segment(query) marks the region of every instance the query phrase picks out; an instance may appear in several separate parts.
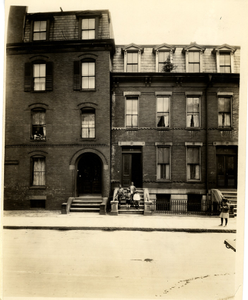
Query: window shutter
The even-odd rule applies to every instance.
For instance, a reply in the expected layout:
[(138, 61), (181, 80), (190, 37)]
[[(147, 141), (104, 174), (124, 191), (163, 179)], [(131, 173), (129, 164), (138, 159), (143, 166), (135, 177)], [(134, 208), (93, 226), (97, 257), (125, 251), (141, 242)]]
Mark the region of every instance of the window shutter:
[(29, 61), (28, 63), (25, 63), (24, 70), (24, 92), (28, 92), (32, 91), (32, 65)]
[(80, 85), (81, 87), (80, 80), (81, 82), (80, 66), (81, 62), (79, 61), (74, 61), (74, 70), (73, 75), (74, 73), (73, 84), (73, 89), (77, 91), (80, 90)]
[(46, 90), (48, 91), (52, 91), (53, 89), (53, 62), (48, 62), (46, 65)]

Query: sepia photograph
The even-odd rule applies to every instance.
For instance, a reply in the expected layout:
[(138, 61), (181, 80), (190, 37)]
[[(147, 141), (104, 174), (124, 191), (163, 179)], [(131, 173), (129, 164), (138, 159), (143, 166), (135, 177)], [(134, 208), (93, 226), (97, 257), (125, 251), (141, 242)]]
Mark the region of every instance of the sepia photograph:
[(246, 299), (245, 278), (247, 281), (245, 224), (246, 206), (246, 150), (248, 57), (247, 22), (248, 0), (155, 0), (151, 1), (131, 0), (75, 0), (67, 1), (7, 0), (1, 3), (2, 17), (2, 90), (1, 113), (2, 117), (1, 154), (1, 241), (0, 300), (97, 299), (240, 300)]

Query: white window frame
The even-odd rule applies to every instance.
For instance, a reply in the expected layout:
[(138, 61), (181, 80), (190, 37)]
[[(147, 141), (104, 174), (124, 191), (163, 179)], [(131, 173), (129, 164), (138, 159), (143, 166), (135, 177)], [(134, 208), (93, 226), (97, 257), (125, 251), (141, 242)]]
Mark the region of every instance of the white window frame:
[[(186, 128), (189, 129), (200, 129), (201, 127), (201, 114), (202, 98), (202, 92), (187, 92), (185, 93), (186, 105)], [(188, 98), (198, 98), (199, 100), (199, 125), (197, 128), (196, 126), (192, 127), (188, 126), (187, 122), (188, 118), (188, 113), (191, 113), (189, 112), (188, 111)]]
[[(170, 128), (171, 126), (171, 100), (172, 92), (155, 92), (156, 100), (156, 118), (155, 123), (157, 128), (159, 129), (163, 129)], [(158, 108), (158, 98), (168, 98), (168, 111), (169, 109), (168, 116), (169, 126), (158, 126)]]
[(213, 48), (213, 52), (216, 56), (216, 63), (217, 73), (223, 73), (220, 69), (220, 55), (221, 53), (225, 54), (229, 54), (230, 56), (230, 61), (231, 65), (230, 66), (231, 68), (230, 73), (234, 73), (234, 54), (237, 49), (238, 48), (235, 48), (226, 44), (223, 45), (218, 47), (214, 49)]
[[(47, 20), (34, 20), (33, 23), (32, 41), (45, 41), (47, 40), (47, 36), (48, 24)], [(37, 22), (41, 23), (42, 22), (46, 24), (45, 26), (45, 30), (35, 30), (35, 23), (39, 23)], [(36, 39), (34, 38), (35, 34), (44, 34), (45, 36), (44, 38), (40, 38)], [(40, 26), (39, 27), (40, 29)]]
[[(186, 149), (186, 181), (189, 182), (201, 182), (202, 174), (202, 164), (201, 159), (202, 155), (201, 151), (203, 144), (204, 143), (194, 142), (187, 142), (185, 143)], [(188, 154), (189, 148), (196, 148), (198, 149), (198, 153), (199, 157), (198, 156), (199, 164), (199, 178), (192, 178), (194, 179), (189, 178), (189, 175), (188, 166), (193, 165), (198, 165), (196, 164), (192, 164), (188, 163)]]
[[(33, 66), (33, 86), (34, 91), (46, 91), (46, 63), (34, 63)], [(41, 66), (45, 66), (45, 70), (44, 74), (40, 74)], [(43, 80), (43, 86), (42, 88), (38, 88), (40, 83), (41, 85), (42, 83), (42, 78)], [(34, 70), (37, 69), (39, 74), (38, 75), (40, 76), (36, 76), (37, 72), (37, 71)], [(36, 85), (36, 80), (37, 82), (37, 87), (35, 87)]]
[[(233, 97), (233, 93), (219, 92), (217, 94), (217, 98), (218, 104), (217, 102), (218, 108), (218, 127), (220, 130), (223, 129), (231, 129), (232, 127), (232, 123), (233, 115), (232, 117), (233, 112), (232, 111)], [(220, 99), (223, 98), (229, 99), (230, 103), (230, 126), (220, 126), (219, 121), (219, 117), (220, 113), (219, 108), (219, 99)]]
[[(32, 179), (31, 186), (33, 187), (37, 187), (42, 186), (42, 187), (46, 186), (46, 157), (44, 156), (36, 155), (31, 157), (32, 165)], [(41, 176), (44, 178), (42, 178), (44, 182), (43, 184), (36, 184), (35, 181), (35, 172), (43, 172), (45, 173)], [(35, 161), (38, 159), (42, 159), (44, 163), (44, 170), (35, 170)]]
[[(96, 113), (95, 108), (87, 107), (85, 107), (81, 109), (81, 138), (85, 140), (86, 139), (95, 139), (96, 135)], [(94, 115), (94, 126), (90, 126), (88, 123), (88, 126), (83, 127), (83, 114), (89, 114)], [(83, 136), (83, 128), (88, 129), (88, 136)], [(90, 136), (90, 130), (92, 130), (93, 136)]]
[[(40, 140), (45, 141), (46, 139), (46, 110), (42, 108), (36, 108), (31, 110), (31, 139), (34, 140)], [(40, 121), (39, 124), (34, 124), (33, 120), (34, 118), (32, 117), (36, 114), (39, 114), (42, 113), (44, 114), (44, 122), (42, 125)], [(35, 134), (34, 129), (34, 127), (42, 128), (43, 134), (43, 135), (39, 133)]]
[[(172, 143), (155, 143), (156, 149), (156, 180), (159, 181), (166, 182), (171, 181), (171, 151)], [(169, 163), (165, 165), (168, 165), (169, 169), (168, 173), (168, 177), (166, 178), (161, 178), (161, 168), (160, 168), (162, 164), (160, 163), (159, 162), (159, 148), (164, 148), (168, 149), (169, 153)]]
[[(96, 24), (97, 26), (96, 18), (92, 17), (94, 18), (82, 18), (81, 21), (82, 22), (81, 27), (81, 39), (84, 40), (96, 39)], [(94, 27), (90, 28), (83, 28), (83, 23), (87, 20), (89, 25), (90, 20), (94, 20)], [(84, 32), (88, 33), (89, 36), (89, 33), (94, 32), (93, 36), (95, 37), (88, 37), (90, 36), (83, 38), (83, 34)]]
[[(139, 126), (139, 98), (141, 93), (139, 92), (124, 92), (123, 94), (125, 98), (125, 117), (124, 115), (125, 121), (125, 125), (126, 129), (137, 129)], [(129, 97), (132, 97), (137, 98), (137, 126), (127, 126), (127, 101)]]
[[(95, 90), (96, 88), (96, 64), (95, 60), (83, 60), (81, 63), (81, 89), (84, 90)], [(87, 65), (85, 64), (92, 64), (95, 66), (93, 67), (94, 71), (92, 75), (91, 72), (85, 73), (84, 74), (84, 69), (83, 65)], [(83, 80), (84, 78), (88, 79), (88, 87), (84, 87), (83, 84)], [(93, 78), (94, 87), (89, 87), (90, 83), (90, 78)]]

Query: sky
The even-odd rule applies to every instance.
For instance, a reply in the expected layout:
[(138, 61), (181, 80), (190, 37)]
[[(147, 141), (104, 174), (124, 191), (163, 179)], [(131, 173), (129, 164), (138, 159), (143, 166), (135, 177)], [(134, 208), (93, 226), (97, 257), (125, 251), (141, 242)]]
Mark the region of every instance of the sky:
[(6, 0), (5, 4), (7, 12), (10, 5), (23, 5), (28, 6), (28, 13), (51, 11), (60, 11), (60, 7), (65, 11), (81, 10), (110, 9), (116, 44), (128, 44), (132, 43), (141, 44), (188, 44), (191, 42), (195, 42), (199, 44), (220, 45), (225, 43), (233, 45), (241, 45), (245, 37), (243, 29), (248, 26), (246, 21), (248, 9), (248, 0), (146, 0), (59, 0)]

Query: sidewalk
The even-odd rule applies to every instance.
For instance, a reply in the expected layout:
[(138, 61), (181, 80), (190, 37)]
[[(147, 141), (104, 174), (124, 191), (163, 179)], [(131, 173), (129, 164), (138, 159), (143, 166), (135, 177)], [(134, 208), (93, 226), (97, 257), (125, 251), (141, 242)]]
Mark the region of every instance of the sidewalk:
[(3, 229), (27, 229), (60, 230), (105, 230), (109, 231), (116, 230), (143, 231), (158, 231), (191, 232), (196, 232), (236, 233), (237, 218), (230, 218), (227, 226), (225, 227), (219, 226), (220, 222), (220, 218), (217, 216), (200, 216), (196, 215), (192, 216), (178, 215), (160, 215), (158, 214), (150, 216), (138, 215), (120, 215), (116, 216), (108, 215), (100, 215), (97, 213), (77, 213), (63, 214), (59, 211), (30, 210), (26, 211), (3, 211), (3, 217), (1, 221)]

